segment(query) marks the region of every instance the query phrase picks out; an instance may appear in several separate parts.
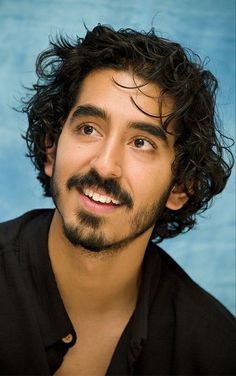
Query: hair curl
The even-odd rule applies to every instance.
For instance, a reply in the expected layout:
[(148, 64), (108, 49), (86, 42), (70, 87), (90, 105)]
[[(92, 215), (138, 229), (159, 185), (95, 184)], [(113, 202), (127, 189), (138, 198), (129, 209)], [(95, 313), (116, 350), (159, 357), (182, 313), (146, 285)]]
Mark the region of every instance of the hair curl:
[[(33, 95), (23, 101), (22, 111), (28, 115), (29, 126), (24, 136), (27, 144), (28, 154), (38, 172), (38, 178), (42, 185), (45, 196), (50, 196), (50, 178), (44, 174), (44, 167), (46, 156), (45, 136), (48, 135), (53, 143), (57, 141), (64, 123), (74, 103), (82, 81), (92, 70), (103, 68), (112, 68), (118, 70), (130, 70), (145, 81), (157, 84), (162, 89), (162, 96), (167, 95), (174, 99), (174, 108), (172, 112), (162, 124), (166, 131), (169, 123), (174, 121), (176, 137), (175, 148), (176, 156), (173, 165), (175, 184), (181, 184), (189, 198), (186, 204), (180, 209), (176, 211), (166, 208), (161, 218), (156, 224), (154, 234), (158, 240), (175, 236), (192, 228), (196, 222), (196, 215), (206, 210), (211, 202), (213, 197), (223, 190), (230, 174), (233, 163), (233, 157), (226, 143), (227, 137), (220, 132), (217, 120), (215, 101), (216, 90), (218, 86), (216, 79), (210, 71), (205, 70), (199, 56), (175, 43), (156, 35), (153, 29), (148, 32), (138, 32), (131, 29), (121, 29), (117, 31), (109, 27), (98, 24), (92, 31), (87, 31), (85, 38), (78, 38), (73, 41), (66, 37), (60, 36), (50, 42), (50, 47), (39, 55), (36, 63), (37, 83), (32, 87)], [(226, 152), (228, 158), (224, 160)]]

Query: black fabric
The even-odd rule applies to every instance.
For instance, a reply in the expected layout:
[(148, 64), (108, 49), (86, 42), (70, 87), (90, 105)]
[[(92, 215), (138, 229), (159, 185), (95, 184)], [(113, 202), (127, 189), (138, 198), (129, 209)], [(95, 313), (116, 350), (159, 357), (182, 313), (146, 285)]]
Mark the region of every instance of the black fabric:
[[(150, 242), (144, 258), (142, 281), (136, 308), (120, 339), (108, 369), (106, 375), (141, 375), (145, 376), (172, 375), (236, 375), (235, 353), (236, 347), (236, 326), (234, 317), (216, 300), (192, 281), (188, 275), (160, 248)], [(47, 245), (49, 228), (53, 214), (53, 210), (35, 210), (11, 221), (0, 224), (0, 375), (43, 376), (52, 375), (59, 368), (65, 354), (75, 341), (79, 341), (65, 309), (58, 290), (50, 262)], [(72, 341), (62, 340), (70, 334)]]

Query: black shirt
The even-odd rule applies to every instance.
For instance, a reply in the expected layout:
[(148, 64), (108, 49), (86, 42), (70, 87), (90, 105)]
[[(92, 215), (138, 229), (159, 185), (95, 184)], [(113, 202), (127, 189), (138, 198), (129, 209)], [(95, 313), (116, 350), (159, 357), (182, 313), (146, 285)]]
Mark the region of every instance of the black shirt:
[[(142, 280), (136, 308), (119, 341), (106, 374), (119, 376), (130, 375), (235, 375), (236, 326), (234, 317), (224, 306), (197, 285), (176, 263), (173, 259), (151, 241), (147, 248), (143, 264)], [(28, 376), (53, 374), (59, 367), (65, 354), (75, 341), (79, 341), (65, 309), (56, 284), (48, 253), (48, 232), (53, 214), (53, 210), (34, 210), (14, 220), (0, 224), (0, 375), (15, 375)]]

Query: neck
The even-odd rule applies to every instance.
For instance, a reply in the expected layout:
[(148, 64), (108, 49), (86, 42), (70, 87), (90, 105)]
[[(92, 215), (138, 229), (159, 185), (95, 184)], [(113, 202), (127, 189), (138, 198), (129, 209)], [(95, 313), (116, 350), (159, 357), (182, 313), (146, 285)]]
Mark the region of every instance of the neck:
[(123, 249), (115, 252), (107, 253), (92, 254), (83, 249), (74, 246), (65, 238), (63, 233), (59, 214), (55, 210), (49, 233), (49, 254), (57, 283), (60, 292), (67, 311), (71, 316), (78, 313), (86, 315), (93, 313), (104, 313), (113, 310), (135, 307), (141, 276), (141, 269), (146, 247), (151, 234), (151, 230), (136, 239)]

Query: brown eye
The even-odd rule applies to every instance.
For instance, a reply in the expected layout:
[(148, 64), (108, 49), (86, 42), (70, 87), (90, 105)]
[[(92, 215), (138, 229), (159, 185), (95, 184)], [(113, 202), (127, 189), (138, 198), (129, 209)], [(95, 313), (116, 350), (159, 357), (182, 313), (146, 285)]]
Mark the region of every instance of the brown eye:
[(79, 127), (75, 129), (76, 134), (84, 138), (81, 140), (88, 141), (97, 140), (97, 139), (102, 137), (102, 134), (96, 129), (98, 128), (88, 123), (84, 123), (79, 126)]
[(152, 142), (152, 141), (145, 138), (139, 137), (141, 138), (137, 138), (132, 141), (132, 144), (135, 149), (139, 149), (141, 151), (152, 151), (157, 148), (156, 147)]
[(92, 134), (94, 130), (93, 126), (89, 125), (84, 125), (82, 129), (83, 129), (83, 133), (87, 135), (91, 135)]
[(145, 144), (145, 140), (141, 139), (136, 139), (134, 142), (135, 147), (140, 148), (144, 146)]

